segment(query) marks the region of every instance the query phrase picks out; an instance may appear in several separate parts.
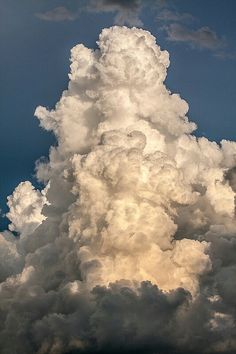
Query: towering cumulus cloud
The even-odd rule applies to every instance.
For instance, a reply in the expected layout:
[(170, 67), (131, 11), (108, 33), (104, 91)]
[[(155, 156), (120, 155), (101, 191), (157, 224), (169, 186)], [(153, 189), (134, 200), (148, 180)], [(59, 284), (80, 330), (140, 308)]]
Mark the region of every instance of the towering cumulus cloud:
[[(161, 51), (150, 32), (135, 28), (113, 27), (102, 31), (95, 52), (79, 44), (71, 50), (71, 68), (69, 85), (53, 111), (40, 106), (35, 113), (44, 129), (53, 131), (58, 140), (58, 145), (51, 148), (48, 161), (42, 160), (37, 163), (37, 178), (46, 185), (44, 191), (38, 191), (28, 182), (22, 182), (8, 199), (10, 230), (0, 234), (0, 315), (0, 353), (5, 354), (126, 353), (235, 353), (236, 260), (235, 184), (236, 143), (223, 140), (220, 145), (191, 135), (196, 126), (187, 119), (188, 104), (177, 94), (173, 94), (164, 86), (169, 60), (168, 52)], [(11, 231), (15, 231), (19, 234), (15, 237)]]

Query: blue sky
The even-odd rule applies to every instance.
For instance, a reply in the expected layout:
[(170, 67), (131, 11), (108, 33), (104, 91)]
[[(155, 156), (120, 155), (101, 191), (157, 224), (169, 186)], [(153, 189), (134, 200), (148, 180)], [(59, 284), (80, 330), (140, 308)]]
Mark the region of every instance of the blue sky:
[[(199, 128), (196, 133), (217, 141), (224, 139), (235, 140), (236, 96), (235, 84), (236, 80), (236, 0), (177, 0), (173, 1), (105, 0), (90, 1), (68, 0), (63, 1), (55, 0), (1, 0), (0, 40), (1, 48), (0, 73), (0, 112), (1, 116), (0, 123), (0, 208), (6, 213), (6, 198), (21, 181), (30, 180), (37, 185), (34, 175), (34, 165), (36, 160), (42, 156), (47, 156), (50, 144), (55, 144), (54, 136), (40, 128), (34, 113), (37, 104), (53, 108), (63, 89), (67, 88), (70, 50), (76, 43), (83, 43), (87, 46), (95, 48), (97, 38), (102, 28), (112, 26), (115, 22), (130, 26), (136, 24), (152, 32), (163, 49), (167, 49), (170, 54), (171, 64), (166, 82), (170, 90), (179, 93), (190, 105), (189, 118), (197, 123)], [(2, 219), (2, 226), (6, 225), (6, 220)]]

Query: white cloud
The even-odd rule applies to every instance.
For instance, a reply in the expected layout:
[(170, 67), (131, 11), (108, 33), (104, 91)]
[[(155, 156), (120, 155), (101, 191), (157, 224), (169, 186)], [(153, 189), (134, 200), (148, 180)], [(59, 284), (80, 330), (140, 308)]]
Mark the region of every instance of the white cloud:
[(43, 207), (46, 203), (46, 198), (43, 192), (34, 189), (33, 185), (28, 181), (19, 184), (12, 195), (13, 196), (8, 197), (8, 201), (7, 204), (10, 210), (6, 215), (11, 222), (8, 228), (12, 231), (16, 231), (22, 233), (31, 233), (45, 218), (41, 212)]
[(236, 143), (224, 141), (219, 145), (204, 138), (196, 138), (192, 133), (197, 126), (187, 119), (188, 105), (178, 94), (170, 92), (164, 85), (170, 56), (155, 43), (155, 38), (148, 32), (137, 28), (113, 27), (102, 31), (95, 51), (80, 44), (72, 48), (68, 90), (64, 91), (54, 110), (50, 111), (40, 105), (35, 112), (43, 128), (53, 131), (58, 140), (58, 146), (51, 148), (48, 161), (37, 162), (38, 178), (48, 184), (44, 192), (36, 191), (28, 181), (20, 184), (9, 199), (11, 229), (20, 232), (16, 240), (10, 232), (5, 232), (0, 239), (0, 265), (4, 265), (1, 275), (0, 296), (1, 310), (0, 349), (3, 354), (18, 353), (64, 354), (70, 352), (102, 352), (119, 350), (126, 353), (143, 349), (146, 353), (178, 351), (182, 353), (213, 353), (217, 350), (234, 352), (236, 348), (234, 326), (236, 258), (235, 234), (236, 230), (235, 211), (235, 185)]

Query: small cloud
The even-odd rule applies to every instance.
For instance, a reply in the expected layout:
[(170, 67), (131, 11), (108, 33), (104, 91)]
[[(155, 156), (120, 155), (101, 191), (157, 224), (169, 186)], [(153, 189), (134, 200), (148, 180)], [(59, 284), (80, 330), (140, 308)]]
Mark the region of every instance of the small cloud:
[(220, 51), (216, 53), (215, 52), (215, 57), (216, 57), (223, 60), (229, 59), (230, 60), (235, 60), (236, 58), (236, 53), (235, 51), (231, 52), (227, 51), (229, 52)]
[(89, 11), (100, 12), (115, 12), (115, 18), (114, 20), (115, 24), (122, 25), (126, 24), (132, 26), (142, 26), (143, 24), (139, 17), (140, 12), (142, 7), (142, 3), (141, 0), (91, 0), (87, 8)]
[(96, 8), (101, 10), (114, 11), (120, 10), (121, 11), (138, 11), (141, 5), (141, 0), (95, 0), (97, 1), (93, 0), (91, 2), (95, 7)]
[(78, 13), (75, 13), (66, 8), (67, 7), (59, 6), (61, 7), (57, 7), (44, 13), (37, 13), (36, 16), (42, 20), (47, 21), (57, 22), (66, 21), (71, 21), (75, 20), (78, 16)]
[(177, 23), (173, 23), (165, 27), (168, 36), (167, 39), (171, 41), (178, 42), (183, 42), (195, 47), (202, 49), (216, 50), (221, 48), (225, 46), (225, 40), (217, 36), (217, 34), (207, 26), (200, 28), (196, 30), (193, 30), (187, 27)]
[(207, 49), (212, 51), (214, 56), (220, 59), (230, 59), (234, 60), (236, 57), (235, 51), (229, 53), (229, 44), (227, 40), (223, 37), (218, 36), (216, 32), (209, 28), (208, 26), (204, 26), (198, 29), (192, 29), (189, 24), (187, 27), (186, 23), (191, 24), (199, 19), (190, 14), (185, 12), (182, 13), (175, 10), (169, 8), (167, 3), (164, 3), (159, 7), (156, 19), (164, 24), (159, 28), (165, 31), (167, 35), (167, 39), (174, 42), (181, 42), (186, 44), (194, 48), (203, 49)]
[(157, 19), (163, 21), (170, 22), (168, 21), (181, 22), (193, 22), (195, 19), (191, 14), (187, 13), (181, 13), (167, 9), (163, 9), (157, 16)]

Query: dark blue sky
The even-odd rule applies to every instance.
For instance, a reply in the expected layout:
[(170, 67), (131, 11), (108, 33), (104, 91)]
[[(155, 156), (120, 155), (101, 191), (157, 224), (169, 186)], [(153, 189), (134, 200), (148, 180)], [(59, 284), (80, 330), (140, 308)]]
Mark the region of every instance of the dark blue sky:
[[(236, 115), (236, 16), (236, 0), (205, 0), (145, 1), (105, 0), (91, 1), (67, 0), (63, 1), (55, 0), (0, 0), (1, 7), (0, 32), (1, 58), (0, 63), (0, 164), (1, 168), (0, 181), (0, 206), (5, 213), (6, 209), (6, 198), (20, 181), (29, 180), (36, 184), (33, 174), (35, 161), (43, 155), (47, 155), (49, 146), (55, 142), (53, 136), (39, 128), (38, 121), (33, 115), (38, 104), (52, 108), (59, 98), (62, 91), (67, 87), (68, 77), (70, 48), (76, 44), (81, 42), (90, 47), (95, 47), (97, 38), (102, 28), (113, 25), (119, 14), (127, 25), (131, 25), (130, 13), (136, 22), (142, 21), (142, 27), (152, 32), (163, 49), (167, 49), (170, 54), (171, 64), (166, 82), (171, 91), (178, 92), (190, 105), (189, 118), (198, 124), (197, 135), (204, 135), (213, 140), (230, 139), (235, 141)], [(2, 224), (7, 223), (2, 219)]]

